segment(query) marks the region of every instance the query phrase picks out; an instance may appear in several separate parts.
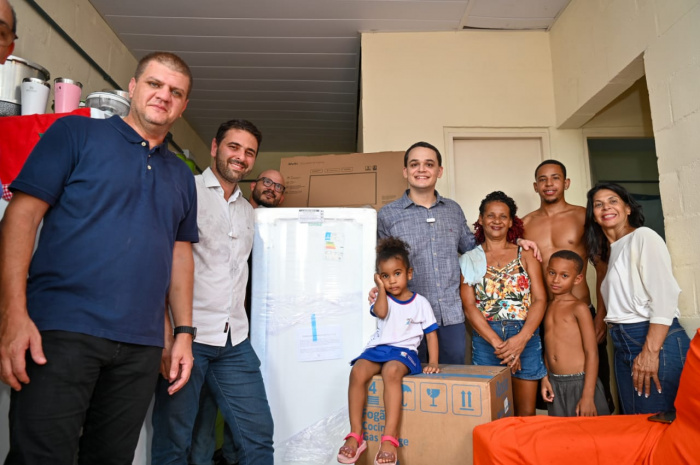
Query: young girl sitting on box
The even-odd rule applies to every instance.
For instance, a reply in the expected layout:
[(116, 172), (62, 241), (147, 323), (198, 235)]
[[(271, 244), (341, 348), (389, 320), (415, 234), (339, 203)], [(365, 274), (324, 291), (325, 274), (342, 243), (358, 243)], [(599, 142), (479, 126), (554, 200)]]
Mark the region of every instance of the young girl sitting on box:
[[(381, 239), (377, 247), (376, 273), (374, 279), (378, 289), (377, 300), (369, 311), (379, 319), (377, 332), (372, 336), (363, 353), (351, 362), (353, 366), (350, 376), (349, 389), (349, 411), (351, 431), (345, 438), (345, 444), (339, 449), (338, 462), (346, 464), (355, 463), (368, 446), (362, 435), (362, 414), (366, 399), (368, 383), (374, 375), (381, 373), (384, 385), (384, 399), (386, 420), (380, 446), (374, 461), (375, 465), (384, 464), (396, 464), (399, 444), (397, 439), (402, 400), (402, 379), (406, 374), (438, 373), (438, 340), (435, 331), (438, 327), (430, 304), (424, 297), (409, 290), (408, 284), (413, 272), (409, 262), (408, 245), (399, 239), (392, 237)], [(425, 334), (429, 355), (429, 363), (422, 370), (416, 349)]]

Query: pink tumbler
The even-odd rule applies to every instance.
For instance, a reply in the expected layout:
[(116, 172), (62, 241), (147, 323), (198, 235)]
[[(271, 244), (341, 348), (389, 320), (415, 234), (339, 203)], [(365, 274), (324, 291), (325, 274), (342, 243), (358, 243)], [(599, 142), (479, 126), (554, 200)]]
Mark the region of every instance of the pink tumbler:
[(66, 78), (56, 78), (54, 82), (55, 113), (65, 113), (73, 111), (79, 107), (82, 88), (82, 83)]

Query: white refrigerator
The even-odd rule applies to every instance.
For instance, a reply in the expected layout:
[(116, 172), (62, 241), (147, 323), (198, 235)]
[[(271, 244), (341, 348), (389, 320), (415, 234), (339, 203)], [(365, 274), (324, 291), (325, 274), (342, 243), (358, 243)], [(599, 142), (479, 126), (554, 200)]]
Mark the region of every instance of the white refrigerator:
[(347, 411), (347, 391), (351, 360), (359, 355), (376, 328), (376, 320), (369, 314), (368, 292), (374, 285), (376, 232), (376, 210), (369, 208), (258, 208), (255, 212), (255, 238), (253, 246), (251, 308), (251, 342), (260, 360), (266, 391), (274, 421), (275, 464), (336, 464), (337, 452), (349, 430)]

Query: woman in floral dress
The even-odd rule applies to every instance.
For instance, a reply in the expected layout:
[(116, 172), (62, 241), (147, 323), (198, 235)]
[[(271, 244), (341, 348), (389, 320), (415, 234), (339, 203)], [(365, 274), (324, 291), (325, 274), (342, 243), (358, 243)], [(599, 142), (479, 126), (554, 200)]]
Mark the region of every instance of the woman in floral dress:
[(513, 385), (515, 416), (535, 415), (535, 406), (538, 389), (538, 380), (544, 377), (546, 370), (543, 360), (539, 328), (546, 306), (546, 294), (540, 264), (531, 251), (524, 251), (515, 243), (523, 234), (522, 221), (516, 216), (517, 206), (513, 200), (501, 191), (490, 193), (481, 203), (479, 220), (474, 224), (476, 241), (480, 243), (486, 258), (486, 273), (472, 285), (465, 283), (461, 284), (461, 296), (465, 314), (474, 330), (472, 339), (473, 365), (507, 365), (511, 369)]

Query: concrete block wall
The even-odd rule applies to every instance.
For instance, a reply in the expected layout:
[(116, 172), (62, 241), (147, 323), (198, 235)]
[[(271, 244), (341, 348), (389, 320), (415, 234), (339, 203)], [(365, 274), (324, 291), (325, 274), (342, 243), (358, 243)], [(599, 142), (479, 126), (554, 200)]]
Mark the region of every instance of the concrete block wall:
[[(644, 73), (641, 61), (635, 62), (656, 34), (654, 1), (640, 2), (633, 0), (572, 0), (550, 30), (557, 126), (579, 127), (611, 100), (640, 78)], [(586, 109), (583, 119), (579, 118), (582, 108)], [(608, 95), (607, 101), (596, 97)]]
[[(83, 98), (92, 92), (113, 87), (50, 26), (25, 0), (10, 0), (17, 14), (19, 39), (16, 43), (14, 54), (44, 67), (50, 71), (52, 80), (57, 77), (67, 77), (81, 82), (83, 86)], [(75, 41), (118, 83), (121, 88), (126, 89), (136, 67), (137, 61), (97, 12), (88, 0), (37, 0), (37, 4)], [(179, 119), (173, 127), (172, 131), (175, 141), (184, 149), (189, 149), (202, 169), (209, 165), (209, 144), (202, 141), (185, 119)]]
[(660, 185), (668, 245), (672, 255), (675, 274), (683, 290), (680, 305), (686, 327), (700, 327), (700, 192), (698, 188), (700, 171), (700, 2), (658, 1), (659, 18), (658, 23), (663, 28), (654, 42), (650, 44), (644, 56), (659, 163)]
[(605, 100), (597, 101), (597, 97), (612, 88), (623, 86), (644, 75), (647, 83), (653, 132), (656, 142), (662, 202), (664, 211), (667, 243), (672, 257), (675, 275), (682, 289), (679, 305), (684, 326), (691, 335), (700, 325), (700, 213), (700, 193), (697, 188), (697, 180), (700, 173), (700, 37), (700, 0), (652, 0), (643, 2), (632, 0), (601, 1), (573, 0), (555, 23), (550, 35), (557, 125), (564, 127), (582, 120), (598, 105), (605, 104)]

